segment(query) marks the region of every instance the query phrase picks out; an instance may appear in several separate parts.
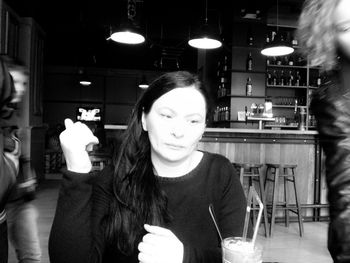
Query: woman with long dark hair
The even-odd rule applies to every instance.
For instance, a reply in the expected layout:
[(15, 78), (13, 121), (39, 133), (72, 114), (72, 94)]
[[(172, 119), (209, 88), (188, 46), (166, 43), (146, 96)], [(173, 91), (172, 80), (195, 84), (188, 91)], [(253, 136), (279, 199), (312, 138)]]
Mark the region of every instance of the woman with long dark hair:
[(330, 206), (330, 221), (328, 235), (328, 248), (335, 262), (350, 262), (350, 145), (350, 26), (350, 0), (306, 0), (299, 20), (298, 33), (303, 53), (308, 56), (312, 66), (319, 66), (327, 77), (322, 86), (314, 92), (311, 107), (312, 111), (316, 117), (320, 141), (326, 157), (325, 165), (328, 190), (328, 199)]
[(197, 146), (204, 132), (209, 109), (208, 97), (201, 83), (195, 75), (185, 71), (165, 73), (154, 81), (138, 101), (133, 111), (121, 146), (112, 166), (107, 167), (96, 177), (88, 176), (91, 166), (86, 147), (99, 142), (85, 125), (66, 120), (66, 130), (59, 136), (67, 165), (50, 237), (49, 250), (51, 263), (63, 262), (222, 262), (219, 238), (209, 212), (209, 204), (213, 204), (223, 237), (242, 235), (246, 201), (241, 184), (229, 160), (222, 156), (197, 150)]

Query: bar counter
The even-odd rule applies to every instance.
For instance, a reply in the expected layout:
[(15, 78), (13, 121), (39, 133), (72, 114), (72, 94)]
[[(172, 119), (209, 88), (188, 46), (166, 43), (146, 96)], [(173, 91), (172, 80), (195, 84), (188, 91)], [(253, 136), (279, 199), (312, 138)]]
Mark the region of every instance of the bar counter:
[[(299, 198), (303, 208), (303, 212), (304, 220), (308, 220), (317, 221), (328, 217), (327, 201), (326, 196), (327, 192), (324, 173), (324, 163), (318, 135), (317, 131), (283, 130), (219, 128), (206, 128), (204, 135), (199, 144), (199, 149), (224, 155), (232, 162), (249, 162), (267, 164), (265, 163), (297, 164), (297, 186)], [(105, 125), (106, 137), (115, 135), (125, 129), (127, 126), (113, 125)], [(283, 186), (279, 187), (279, 200), (283, 201)], [(290, 203), (294, 203), (294, 195), (289, 195)], [(267, 195), (271, 198), (272, 192), (266, 188)], [(267, 167), (263, 166), (262, 172), (265, 173)], [(281, 217), (282, 213), (277, 214)]]

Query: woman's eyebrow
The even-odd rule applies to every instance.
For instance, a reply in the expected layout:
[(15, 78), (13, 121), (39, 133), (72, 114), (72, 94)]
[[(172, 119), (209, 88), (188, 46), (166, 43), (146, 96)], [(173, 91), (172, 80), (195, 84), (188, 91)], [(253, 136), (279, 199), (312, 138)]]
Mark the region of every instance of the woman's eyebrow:
[(346, 25), (350, 25), (350, 19), (347, 20), (338, 22), (335, 23), (335, 25), (336, 27), (340, 27)]

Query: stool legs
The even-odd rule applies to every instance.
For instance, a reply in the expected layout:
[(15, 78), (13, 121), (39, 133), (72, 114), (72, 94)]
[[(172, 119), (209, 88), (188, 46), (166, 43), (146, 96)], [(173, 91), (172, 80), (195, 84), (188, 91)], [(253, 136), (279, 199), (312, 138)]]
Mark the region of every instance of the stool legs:
[(267, 212), (266, 194), (264, 187), (264, 182), (262, 176), (259, 176), (259, 187), (261, 199), (264, 206), (263, 211), (264, 220), (265, 236), (268, 237), (269, 237), (268, 219)]
[[(248, 164), (232, 163), (235, 167), (239, 168), (239, 173), (240, 181), (243, 187), (244, 187), (244, 178), (247, 177), (248, 181), (248, 189), (250, 188), (249, 187), (254, 185), (254, 181), (257, 181), (259, 183), (260, 197), (261, 200), (264, 206), (263, 213), (264, 218), (265, 236), (268, 237), (269, 235), (268, 218), (267, 213), (266, 200), (266, 196), (264, 188), (263, 177), (261, 173), (260, 172), (260, 168), (263, 166), (260, 164)], [(255, 199), (253, 199), (252, 207), (253, 209), (251, 210), (252, 220), (253, 225), (257, 224), (256, 223), (257, 215), (257, 209), (258, 205)]]
[[(285, 225), (287, 228), (289, 225), (289, 213), (290, 211), (297, 214), (298, 218), (299, 226), (299, 232), (301, 237), (303, 236), (303, 232), (302, 211), (298, 198), (296, 186), (294, 166), (292, 167), (281, 167), (278, 165), (272, 165), (267, 167), (265, 181), (264, 185), (266, 190), (266, 185), (267, 181), (273, 182), (272, 201), (271, 215), (270, 228), (270, 236), (272, 236), (275, 224), (276, 210), (280, 208), (284, 209)], [(282, 202), (283, 207), (278, 207), (278, 185), (280, 177), (283, 177), (284, 197), (283, 204)], [(295, 200), (296, 204), (296, 210), (290, 205), (288, 200), (289, 192), (287, 184), (289, 181), (293, 184)], [(292, 173), (287, 173), (290, 171)]]
[[(289, 196), (288, 191), (287, 182), (290, 181), (288, 178), (284, 177), (283, 180), (284, 178), (284, 202), (286, 207), (285, 212), (285, 226), (288, 227), (289, 227), (289, 210), (287, 209), (289, 205), (288, 202), (288, 198)], [(284, 173), (288, 172), (288, 170), (287, 172), (285, 168), (284, 170)]]
[(271, 170), (271, 174), (273, 174), (274, 178), (273, 194), (272, 207), (271, 215), (270, 232), (270, 237), (274, 236), (273, 235), (273, 233), (275, 222), (275, 218), (277, 201), (278, 197), (277, 191), (278, 187), (279, 172), (279, 168), (276, 168), (273, 173)]
[(296, 185), (294, 173), (294, 168), (292, 172), (293, 174), (293, 180), (294, 190), (296, 202), (298, 213), (299, 228), (300, 236), (303, 236), (304, 233), (303, 224), (301, 213), (302, 209), (301, 211), (301, 206), (299, 201), (298, 198), (296, 187)]

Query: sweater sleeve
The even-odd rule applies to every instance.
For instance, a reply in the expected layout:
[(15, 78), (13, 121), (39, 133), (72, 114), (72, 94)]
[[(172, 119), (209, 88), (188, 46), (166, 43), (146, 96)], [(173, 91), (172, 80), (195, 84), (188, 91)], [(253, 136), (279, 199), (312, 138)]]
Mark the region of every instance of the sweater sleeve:
[[(218, 187), (213, 186), (216, 198), (213, 202), (214, 211), (217, 219), (222, 237), (223, 238), (234, 236), (242, 236), (246, 206), (246, 198), (241, 184), (235, 170), (229, 161), (226, 160), (218, 166), (215, 177), (219, 182)], [(197, 262), (210, 263), (222, 263), (222, 255), (221, 242), (218, 235), (217, 237), (217, 246), (202, 248), (195, 247), (194, 245), (185, 245), (183, 263), (193, 263)], [(251, 237), (251, 232), (250, 230), (247, 237)]]
[(55, 263), (78, 263), (89, 262), (88, 257), (92, 243), (90, 215), (91, 213), (91, 198), (92, 192), (91, 175), (87, 174), (81, 174), (63, 170), (63, 179), (59, 194), (56, 210), (49, 238), (49, 252), (50, 262)]

